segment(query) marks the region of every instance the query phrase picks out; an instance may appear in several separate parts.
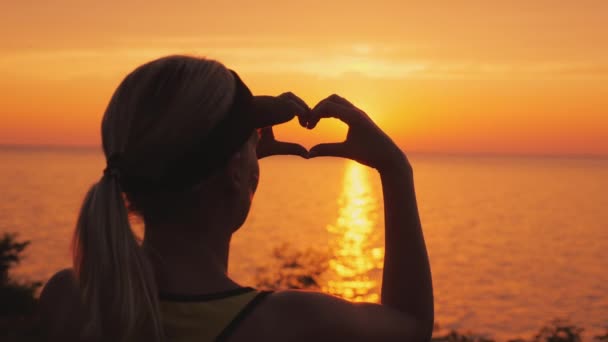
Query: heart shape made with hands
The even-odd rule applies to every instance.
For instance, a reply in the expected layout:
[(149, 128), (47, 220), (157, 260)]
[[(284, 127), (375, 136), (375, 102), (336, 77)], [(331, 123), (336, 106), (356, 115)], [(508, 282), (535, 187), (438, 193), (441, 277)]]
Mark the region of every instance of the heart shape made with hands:
[[(298, 133), (296, 140), (304, 136), (327, 136), (330, 130), (327, 124), (317, 125), (322, 118), (312, 119), (312, 109), (305, 102), (295, 95), (291, 93), (285, 93), (273, 99), (278, 101), (272, 111), (274, 116), (279, 115), (283, 117), (279, 121), (290, 120), (273, 126), (269, 126), (260, 130), (260, 139), (258, 144), (257, 153), (259, 159), (269, 156), (276, 155), (294, 155), (302, 157), (306, 159), (310, 158), (310, 152), (315, 150), (316, 146), (326, 144), (319, 144), (312, 146), (310, 151), (300, 143), (294, 143), (292, 138), (289, 142), (276, 138), (276, 128), (279, 127), (279, 135), (281, 130), (287, 126), (295, 127), (295, 120), (291, 120), (295, 115), (300, 127), (305, 129), (308, 133)], [(336, 129), (346, 135), (347, 127), (344, 123), (332, 122), (328, 122), (332, 127), (331, 131), (336, 133)], [(322, 101), (314, 107), (319, 107)], [(340, 144), (338, 141), (330, 144)], [(333, 95), (334, 98), (338, 95)]]
[[(367, 114), (345, 99), (337, 95), (332, 95), (321, 101), (311, 109), (305, 102), (292, 93), (285, 93), (265, 103), (268, 105), (261, 109), (260, 115), (264, 115), (264, 122), (271, 123), (269, 127), (262, 129), (257, 151), (259, 159), (273, 155), (298, 155), (308, 159), (321, 156), (331, 156), (351, 159), (380, 171), (392, 169), (398, 167), (407, 169), (409, 165), (405, 156), (399, 147), (371, 120)], [(317, 144), (307, 151), (302, 145), (290, 142), (283, 142), (276, 140), (272, 126), (289, 121), (297, 116), (301, 126), (312, 129), (324, 118), (337, 118), (349, 127), (344, 142)]]
[[(309, 129), (298, 123), (298, 119), (296, 118), (288, 122), (265, 128), (260, 130), (260, 139), (258, 145), (258, 158), (262, 158), (274, 155), (290, 155), (299, 156), (309, 160), (309, 151), (321, 141), (327, 141), (329, 137), (346, 137), (347, 126), (336, 120), (321, 121), (314, 129)], [(332, 143), (337, 143), (342, 142), (346, 139), (337, 140), (332, 139)]]

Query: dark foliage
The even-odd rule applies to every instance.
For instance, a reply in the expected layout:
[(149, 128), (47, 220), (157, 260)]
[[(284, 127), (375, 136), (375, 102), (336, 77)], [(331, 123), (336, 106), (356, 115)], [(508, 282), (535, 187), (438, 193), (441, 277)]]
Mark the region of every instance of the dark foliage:
[(317, 290), (320, 288), (319, 281), (319, 276), (327, 270), (327, 257), (323, 254), (310, 249), (303, 251), (296, 251), (291, 249), (289, 245), (285, 244), (277, 247), (273, 250), (273, 258), (276, 263), (269, 267), (259, 268), (256, 277), (256, 286), (261, 289), (269, 290), (290, 289), (310, 289)]
[(538, 334), (534, 338), (534, 342), (580, 342), (583, 329), (567, 322), (562, 320), (555, 320), (549, 324), (541, 329)]
[[(582, 341), (582, 333), (584, 329), (570, 323), (564, 320), (554, 320), (542, 328), (541, 328), (537, 334), (530, 339), (521, 339), (523, 338), (509, 340), (508, 342), (578, 342)], [(433, 337), (432, 341), (439, 342), (493, 342), (496, 340), (485, 338), (485, 337), (467, 332), (467, 333), (452, 331), (446, 335)], [(598, 336), (594, 338), (599, 341), (608, 341), (608, 333), (604, 336)]]
[(608, 327), (603, 335), (596, 336), (595, 339), (598, 341), (604, 342), (608, 342)]
[(16, 234), (5, 233), (0, 240), (0, 340), (5, 341), (31, 341), (36, 340), (37, 330), (35, 317), (38, 301), (35, 296), (37, 289), (43, 284), (39, 282), (20, 282), (13, 280), (9, 277), (9, 270), (20, 262), (23, 258), (22, 254), (30, 242), (28, 241), (20, 242), (16, 241)]
[(485, 338), (486, 337), (476, 335), (470, 332), (463, 333), (455, 331), (452, 331), (446, 335), (440, 336), (436, 336), (432, 338), (432, 341), (437, 342), (494, 342), (494, 340)]
[(16, 234), (5, 233), (0, 242), (0, 285), (9, 283), (9, 276), (8, 272), (11, 267), (19, 263), (22, 257), (21, 254), (28, 245), (29, 245), (30, 241), (20, 242), (16, 242)]
[(18, 282), (9, 278), (9, 272), (10, 268), (16, 265), (21, 261), (23, 252), (30, 242), (28, 241), (20, 242), (16, 241), (16, 234), (5, 233), (0, 242), (0, 316), (10, 316), (29, 315), (34, 313), (36, 306), (36, 300), (35, 295), (36, 291), (42, 284), (39, 282)]

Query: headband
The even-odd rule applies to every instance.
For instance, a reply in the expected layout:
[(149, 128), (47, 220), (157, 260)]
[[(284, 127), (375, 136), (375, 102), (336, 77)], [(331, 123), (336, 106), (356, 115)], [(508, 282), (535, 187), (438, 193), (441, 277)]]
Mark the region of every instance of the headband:
[(233, 100), (231, 106), (220, 121), (212, 128), (209, 134), (204, 137), (191, 149), (172, 160), (160, 179), (148, 179), (139, 175), (130, 174), (127, 164), (120, 154), (111, 155), (107, 161), (107, 166), (104, 172), (104, 177), (115, 177), (125, 192), (147, 193), (174, 192), (184, 190), (196, 184), (227, 163), (230, 158), (244, 145), (256, 128), (261, 128), (271, 124), (263, 119), (259, 118), (254, 107), (254, 98), (250, 90), (242, 81), (236, 72), (230, 70), (234, 77), (236, 85)]

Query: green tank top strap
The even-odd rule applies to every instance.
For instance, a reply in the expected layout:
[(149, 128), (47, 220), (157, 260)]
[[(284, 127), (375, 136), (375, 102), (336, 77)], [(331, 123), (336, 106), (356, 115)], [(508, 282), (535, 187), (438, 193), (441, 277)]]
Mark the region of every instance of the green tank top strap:
[(260, 291), (235, 317), (224, 329), (221, 333), (217, 336), (216, 341), (221, 342), (226, 340), (236, 329), (239, 325), (267, 296), (273, 292), (271, 291)]
[(271, 292), (267, 291), (258, 291), (249, 287), (244, 287), (218, 293), (197, 295), (186, 295), (161, 293), (159, 297), (163, 323), (168, 341), (225, 341), (236, 329), (239, 325)]

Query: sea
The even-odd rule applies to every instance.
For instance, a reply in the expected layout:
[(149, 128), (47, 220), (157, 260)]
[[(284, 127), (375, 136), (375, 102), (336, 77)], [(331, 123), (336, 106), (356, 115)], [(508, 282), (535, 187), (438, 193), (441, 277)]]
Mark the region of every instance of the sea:
[[(608, 159), (593, 157), (539, 157), (461, 156), (413, 154), (408, 156), (413, 167), (418, 203), (432, 270), (435, 300), (436, 335), (456, 330), (496, 339), (531, 338), (544, 326), (557, 319), (582, 327), (585, 341), (608, 329)], [(288, 270), (310, 275), (308, 285), (349, 300), (378, 302), (380, 298), (384, 248), (383, 202), (379, 176), (376, 171), (352, 161), (334, 158), (303, 159), (281, 155), (260, 160), (261, 178), (247, 222), (233, 236), (228, 272), (241, 284), (254, 286), (285, 278)], [(40, 147), (0, 146), (0, 232), (18, 233), (18, 239), (31, 241), (20, 264), (11, 273), (16, 279), (46, 281), (56, 270), (71, 266), (70, 243), (79, 207), (87, 188), (101, 177), (105, 161), (100, 150), (94, 148)], [(140, 236), (143, 228), (134, 221), (134, 228)]]

